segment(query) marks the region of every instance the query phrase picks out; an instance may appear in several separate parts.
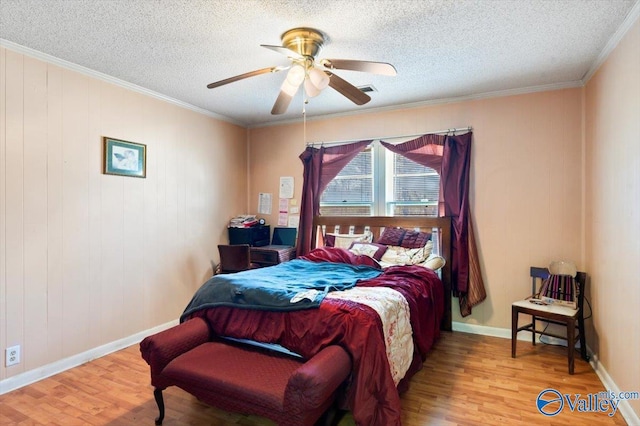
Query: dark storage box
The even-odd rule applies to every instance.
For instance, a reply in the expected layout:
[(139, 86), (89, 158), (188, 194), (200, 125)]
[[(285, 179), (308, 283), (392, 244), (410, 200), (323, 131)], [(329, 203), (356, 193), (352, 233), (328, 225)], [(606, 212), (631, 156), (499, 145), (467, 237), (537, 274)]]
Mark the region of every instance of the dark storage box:
[(258, 247), (268, 245), (270, 241), (270, 225), (257, 225), (246, 228), (229, 227), (228, 230), (229, 240), (230, 244), (247, 244)]

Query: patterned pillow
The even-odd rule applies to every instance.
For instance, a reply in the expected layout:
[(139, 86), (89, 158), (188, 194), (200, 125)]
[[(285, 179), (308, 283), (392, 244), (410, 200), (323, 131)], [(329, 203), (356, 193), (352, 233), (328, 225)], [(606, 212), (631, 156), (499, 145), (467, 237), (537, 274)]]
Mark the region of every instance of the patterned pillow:
[(357, 255), (365, 255), (373, 258), (377, 260), (380, 260), (385, 252), (386, 252), (388, 247), (385, 245), (374, 243), (353, 242), (348, 250)]
[(393, 228), (387, 227), (380, 236), (376, 243), (385, 245), (394, 246), (400, 246), (404, 235), (406, 233), (406, 229), (402, 228)]
[(402, 239), (400, 246), (410, 248), (415, 248), (424, 247), (427, 242), (431, 240), (431, 232), (424, 232), (409, 230), (407, 230)]

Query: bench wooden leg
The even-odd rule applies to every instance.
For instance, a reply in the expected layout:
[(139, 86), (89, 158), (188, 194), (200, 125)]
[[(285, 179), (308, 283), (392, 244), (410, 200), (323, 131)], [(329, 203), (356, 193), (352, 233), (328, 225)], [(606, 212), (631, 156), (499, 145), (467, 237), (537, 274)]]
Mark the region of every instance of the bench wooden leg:
[(346, 413), (346, 411), (339, 409), (335, 401), (329, 408), (318, 420), (315, 424), (315, 426), (335, 426), (339, 424), (339, 423)]
[(158, 418), (155, 419), (155, 425), (159, 426), (160, 425), (162, 424), (164, 418), (165, 412), (164, 402), (163, 400), (162, 389), (155, 388), (154, 391), (154, 397), (157, 404), (159, 410), (159, 414)]

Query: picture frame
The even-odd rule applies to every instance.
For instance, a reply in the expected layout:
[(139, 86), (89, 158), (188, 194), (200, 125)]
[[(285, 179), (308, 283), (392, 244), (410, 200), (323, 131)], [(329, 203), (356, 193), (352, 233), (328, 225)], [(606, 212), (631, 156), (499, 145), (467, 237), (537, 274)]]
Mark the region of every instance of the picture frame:
[(104, 136), (103, 139), (104, 150), (103, 171), (104, 174), (135, 177), (146, 178), (146, 145)]

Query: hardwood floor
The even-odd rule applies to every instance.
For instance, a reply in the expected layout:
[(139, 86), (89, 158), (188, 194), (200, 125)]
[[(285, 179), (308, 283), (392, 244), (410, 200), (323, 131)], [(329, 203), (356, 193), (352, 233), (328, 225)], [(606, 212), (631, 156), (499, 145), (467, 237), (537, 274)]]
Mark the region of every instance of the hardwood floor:
[[(423, 369), (412, 379), (410, 388), (402, 397), (404, 426), (441, 425), (622, 425), (626, 424), (618, 411), (612, 418), (603, 413), (572, 412), (566, 405), (556, 417), (545, 417), (536, 410), (536, 398), (543, 389), (552, 388), (575, 399), (574, 394), (595, 394), (605, 389), (588, 363), (577, 358), (573, 377), (567, 374), (566, 348), (538, 345), (534, 349), (529, 342), (518, 342), (517, 359), (510, 358), (510, 340), (455, 332), (444, 334), (428, 358)], [(149, 380), (149, 368), (140, 356), (138, 344), (4, 395), (0, 396), (0, 425), (49, 425), (53, 426), (92, 425), (153, 425), (157, 412)], [(164, 392), (166, 409), (165, 426), (180, 425), (273, 425), (270, 421), (258, 417), (227, 413), (205, 405), (178, 388), (172, 387)], [(341, 426), (354, 425), (352, 417), (348, 413), (340, 421)]]

